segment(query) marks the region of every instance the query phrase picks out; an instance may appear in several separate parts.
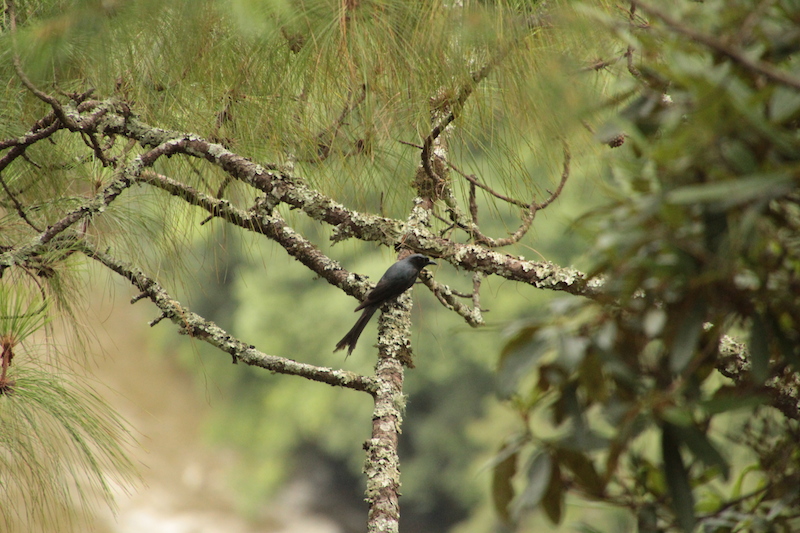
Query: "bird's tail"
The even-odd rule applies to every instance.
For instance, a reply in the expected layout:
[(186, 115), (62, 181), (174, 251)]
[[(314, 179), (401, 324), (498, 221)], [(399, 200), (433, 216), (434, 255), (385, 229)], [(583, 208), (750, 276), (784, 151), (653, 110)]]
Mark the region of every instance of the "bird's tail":
[(334, 351), (338, 351), (348, 346), (348, 356), (352, 353), (363, 330), (377, 309), (377, 306), (369, 306), (364, 308), (364, 311), (349, 332), (338, 342)]

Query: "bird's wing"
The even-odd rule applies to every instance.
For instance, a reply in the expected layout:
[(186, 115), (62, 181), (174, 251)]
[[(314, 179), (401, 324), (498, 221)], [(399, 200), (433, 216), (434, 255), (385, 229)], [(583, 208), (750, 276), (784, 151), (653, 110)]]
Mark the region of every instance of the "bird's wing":
[(379, 305), (391, 299), (400, 295), (413, 285), (416, 279), (418, 271), (412, 267), (399, 262), (390, 267), (371, 291), (366, 296), (362, 304), (357, 307), (356, 311), (364, 308), (370, 305)]

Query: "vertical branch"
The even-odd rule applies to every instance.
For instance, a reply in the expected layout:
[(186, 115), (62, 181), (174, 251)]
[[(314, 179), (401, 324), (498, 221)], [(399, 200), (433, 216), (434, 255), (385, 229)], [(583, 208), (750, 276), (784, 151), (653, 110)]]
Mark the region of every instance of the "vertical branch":
[[(403, 395), (404, 367), (414, 368), (410, 346), (412, 297), (408, 290), (394, 302), (384, 306), (378, 324), (378, 358), (375, 371), (375, 380), (377, 384), (373, 414), (372, 436), (364, 445), (366, 453), (365, 472), (367, 480), (366, 499), (370, 507), (368, 515), (368, 533), (399, 533), (399, 514), (400, 478), (398, 446), (405, 400)], [(417, 197), (407, 221), (407, 230), (411, 231), (418, 226), (429, 226), (431, 212), (425, 199)]]
[(378, 383), (373, 413), (372, 436), (365, 444), (366, 457), (365, 470), (367, 482), (366, 499), (370, 506), (368, 517), (368, 533), (397, 533), (399, 529), (399, 500), (400, 478), (398, 445), (402, 422), (404, 366), (410, 359), (410, 315), (412, 304), (411, 294), (407, 292), (398, 299), (396, 304), (390, 304), (390, 308), (381, 314), (379, 322), (379, 335), (378, 342), (379, 356), (376, 366), (376, 379)]

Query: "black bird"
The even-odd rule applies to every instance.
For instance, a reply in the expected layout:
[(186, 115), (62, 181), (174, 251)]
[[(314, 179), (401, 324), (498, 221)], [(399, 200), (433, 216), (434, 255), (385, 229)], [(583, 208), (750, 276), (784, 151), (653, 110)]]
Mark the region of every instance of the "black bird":
[(366, 296), (364, 300), (354, 311), (363, 309), (363, 313), (352, 328), (337, 344), (334, 352), (348, 347), (348, 356), (352, 353), (363, 330), (377, 309), (385, 303), (396, 298), (412, 287), (420, 271), (427, 266), (436, 264), (423, 254), (412, 254), (398, 261), (388, 268), (377, 284)]

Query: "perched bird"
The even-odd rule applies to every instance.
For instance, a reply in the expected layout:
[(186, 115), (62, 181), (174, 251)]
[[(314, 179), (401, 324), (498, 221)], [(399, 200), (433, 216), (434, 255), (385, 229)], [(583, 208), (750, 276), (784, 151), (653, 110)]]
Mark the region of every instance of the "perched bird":
[(396, 298), (412, 287), (420, 271), (427, 266), (436, 264), (423, 254), (412, 254), (398, 261), (388, 268), (377, 284), (366, 296), (363, 302), (354, 311), (364, 310), (362, 314), (349, 332), (338, 342), (334, 351), (348, 347), (348, 356), (352, 353), (363, 330), (377, 309), (385, 303)]

